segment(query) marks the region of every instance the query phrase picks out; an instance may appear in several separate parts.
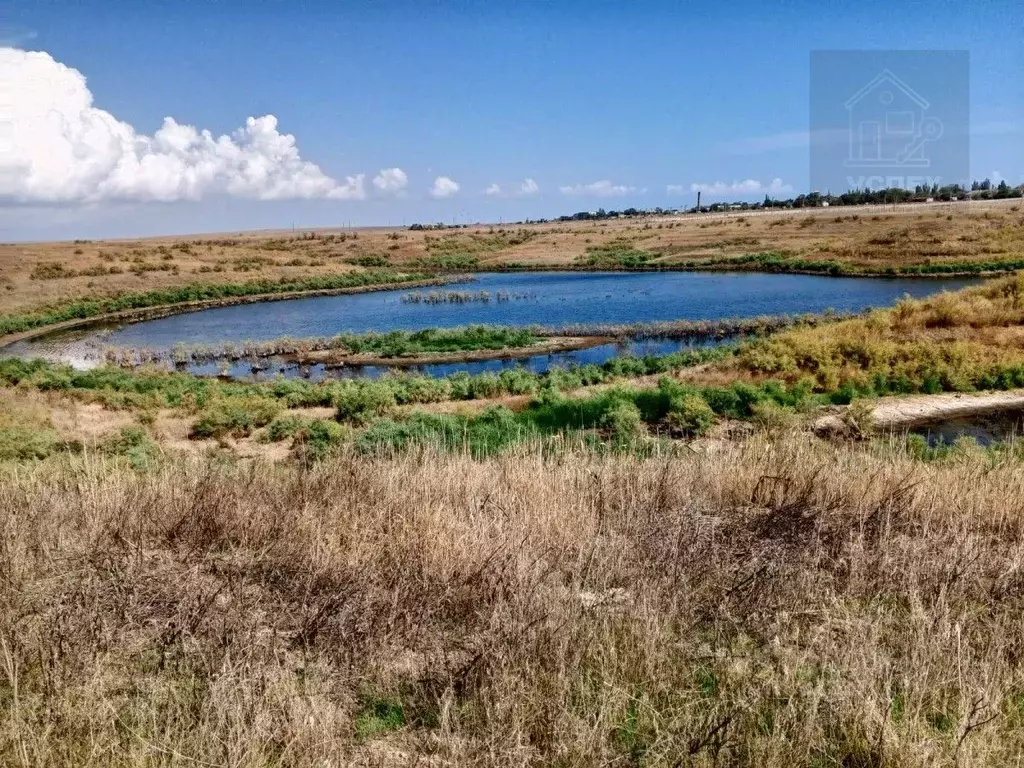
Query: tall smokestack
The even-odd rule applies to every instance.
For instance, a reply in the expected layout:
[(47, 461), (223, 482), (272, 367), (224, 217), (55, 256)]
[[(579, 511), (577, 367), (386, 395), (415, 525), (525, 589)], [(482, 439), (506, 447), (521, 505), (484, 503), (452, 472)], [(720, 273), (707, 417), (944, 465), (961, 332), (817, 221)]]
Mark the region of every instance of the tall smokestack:
[(701, 192), (702, 191), (698, 190), (697, 197), (696, 212), (700, 213), (701, 205)]

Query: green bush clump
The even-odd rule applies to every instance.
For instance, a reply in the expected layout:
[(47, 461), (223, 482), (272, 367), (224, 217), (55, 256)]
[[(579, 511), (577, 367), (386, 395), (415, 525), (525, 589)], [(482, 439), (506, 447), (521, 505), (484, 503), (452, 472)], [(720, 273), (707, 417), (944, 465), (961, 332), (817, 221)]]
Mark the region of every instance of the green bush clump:
[(577, 257), (576, 262), (584, 266), (612, 269), (624, 269), (642, 267), (655, 258), (655, 254), (648, 251), (636, 248), (630, 241), (620, 238), (601, 245), (588, 246), (584, 255)]
[(1003, 443), (993, 443), (983, 448), (974, 437), (969, 435), (961, 435), (952, 442), (940, 441), (930, 443), (924, 435), (913, 433), (906, 435), (905, 448), (910, 456), (921, 461), (940, 461), (952, 459), (982, 456), (988, 455), (991, 459), (996, 459), (1002, 456), (1020, 458), (1014, 455), (1013, 447)]
[(20, 460), (43, 459), (55, 452), (61, 445), (56, 433), (51, 428), (40, 428), (16, 424), (7, 426), (0, 426), (0, 460)]
[(351, 431), (335, 421), (323, 419), (317, 419), (310, 422), (295, 432), (293, 450), (300, 459), (307, 461), (318, 461), (330, 456), (349, 438)]
[(434, 271), (471, 271), (479, 268), (479, 260), (477, 256), (466, 253), (451, 253), (449, 254), (441, 254), (418, 258), (412, 262), (416, 267)]
[(754, 270), (773, 273), (807, 273), (837, 276), (855, 274), (862, 271), (855, 267), (832, 260), (809, 260), (797, 258), (787, 254), (778, 252), (766, 252), (736, 256), (729, 256), (698, 260), (689, 260), (677, 264), (688, 269), (705, 269), (714, 267), (735, 269)]
[(193, 426), (190, 435), (194, 438), (213, 438), (228, 435), (236, 437), (248, 436), (252, 430), (269, 424), (281, 410), (281, 405), (277, 401), (261, 397), (242, 398), (218, 400), (205, 408)]
[(361, 256), (351, 257), (344, 259), (345, 263), (371, 268), (390, 267), (391, 264), (387, 257), (379, 255), (365, 255)]
[(621, 446), (628, 446), (643, 438), (647, 433), (640, 410), (634, 403), (627, 400), (618, 400), (602, 414), (601, 425), (609, 434), (614, 445)]
[(269, 442), (279, 442), (293, 436), (307, 425), (307, 420), (301, 417), (290, 414), (284, 414), (275, 418), (267, 427), (266, 437)]
[(976, 261), (954, 261), (936, 264), (905, 265), (899, 268), (900, 274), (951, 274), (999, 272), (1009, 272), (1024, 269), (1024, 259), (999, 259), (982, 262)]
[(364, 741), (404, 727), (406, 723), (406, 714), (400, 703), (388, 699), (366, 698), (355, 718), (355, 727), (356, 735), (359, 740)]
[(340, 334), (329, 340), (328, 348), (344, 350), (353, 354), (374, 354), (384, 357), (396, 357), (428, 353), (440, 353), (525, 347), (538, 343), (541, 339), (527, 328), (511, 328), (476, 325), (463, 328), (443, 329), (430, 328), (417, 331), (404, 331), (398, 330), (385, 333)]
[(775, 434), (787, 430), (794, 425), (796, 418), (794, 411), (780, 404), (774, 400), (763, 400), (751, 406), (751, 414), (753, 423), (769, 434)]
[(670, 401), (666, 421), (673, 430), (688, 436), (700, 436), (706, 433), (713, 423), (715, 419), (714, 411), (704, 398), (696, 394), (687, 394), (681, 396), (673, 397)]
[(336, 409), (337, 421), (364, 424), (376, 417), (384, 415), (392, 409), (397, 403), (394, 392), (387, 382), (363, 382), (347, 381), (334, 390), (333, 404)]
[(496, 406), (475, 417), (447, 414), (414, 413), (406, 420), (379, 419), (360, 435), (355, 447), (362, 453), (387, 454), (414, 447), (427, 447), (448, 451), (465, 451), (476, 459), (496, 454), (506, 447), (528, 436), (539, 434), (532, 425), (521, 422), (512, 412), (502, 406)]
[(159, 447), (143, 426), (135, 425), (123, 427), (117, 434), (106, 441), (103, 447), (107, 453), (126, 457), (133, 468), (142, 469), (149, 467), (155, 462), (160, 453)]
[(396, 401), (400, 404), (416, 404), (440, 402), (450, 399), (451, 392), (449, 381), (444, 378), (434, 378), (426, 376), (395, 374), (385, 379), (394, 393)]

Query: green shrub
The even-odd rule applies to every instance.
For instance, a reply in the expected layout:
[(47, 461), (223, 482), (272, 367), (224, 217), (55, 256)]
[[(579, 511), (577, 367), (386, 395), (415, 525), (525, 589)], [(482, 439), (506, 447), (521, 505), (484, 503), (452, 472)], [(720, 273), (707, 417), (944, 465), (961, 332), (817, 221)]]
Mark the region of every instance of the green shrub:
[(152, 465), (161, 453), (159, 447), (143, 426), (131, 425), (121, 429), (119, 433), (106, 441), (103, 447), (107, 453), (126, 457), (133, 468), (138, 469), (143, 469)]
[(450, 398), (450, 387), (447, 379), (424, 376), (397, 376), (386, 380), (392, 387), (397, 403), (427, 403), (440, 402)]
[(387, 382), (346, 382), (334, 392), (333, 404), (336, 409), (337, 421), (364, 424), (376, 417), (384, 415), (396, 405), (396, 399), (393, 391)]
[(680, 397), (676, 397), (671, 400), (666, 420), (668, 424), (673, 430), (689, 436), (700, 436), (706, 433), (715, 420), (715, 414), (711, 407), (704, 398), (696, 394), (687, 394)]
[(386, 455), (416, 446), (455, 452), (465, 452), (477, 459), (499, 453), (506, 447), (528, 436), (539, 434), (535, 426), (521, 420), (507, 408), (495, 406), (474, 417), (448, 414), (415, 413), (403, 422), (379, 418), (357, 440), (356, 447), (360, 452)]
[(277, 401), (259, 397), (243, 398), (219, 400), (205, 408), (193, 426), (190, 435), (194, 438), (208, 438), (229, 435), (237, 437), (247, 436), (253, 429), (264, 426), (271, 422), (282, 408)]
[(267, 440), (271, 442), (278, 442), (293, 436), (298, 432), (306, 425), (307, 421), (300, 417), (290, 414), (284, 414), (274, 419), (267, 427)]
[(58, 449), (60, 442), (55, 432), (48, 428), (39, 428), (17, 425), (10, 426), (0, 426), (0, 460), (17, 460), (44, 459)]
[(632, 444), (646, 435), (646, 429), (639, 408), (634, 404), (626, 400), (620, 400), (612, 405), (602, 416), (601, 425), (608, 432), (613, 443), (620, 446), (624, 446)]
[(794, 412), (772, 400), (765, 400), (751, 405), (752, 419), (753, 423), (763, 430), (771, 434), (782, 432), (792, 427), (796, 419)]
[(366, 698), (362, 703), (361, 707), (355, 718), (355, 727), (356, 735), (359, 740), (367, 740), (401, 728), (406, 724), (406, 718), (404, 710), (400, 703), (386, 699)]
[(319, 461), (333, 454), (338, 447), (346, 441), (352, 432), (333, 420), (318, 419), (310, 422), (295, 433), (294, 451), (299, 458), (308, 461)]

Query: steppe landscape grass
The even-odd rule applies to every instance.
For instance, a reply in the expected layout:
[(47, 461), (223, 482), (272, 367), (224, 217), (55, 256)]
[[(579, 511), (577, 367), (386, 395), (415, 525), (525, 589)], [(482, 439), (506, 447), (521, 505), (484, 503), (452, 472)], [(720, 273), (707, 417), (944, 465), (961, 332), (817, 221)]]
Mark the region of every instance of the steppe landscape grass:
[(12, 763), (98, 765), (166, 764), (307, 765), (314, 763), (532, 765), (543, 763), (850, 765), (1010, 765), (1022, 751), (1021, 606), (1016, 563), (1024, 529), (1016, 501), (1024, 490), (1016, 464), (993, 467), (968, 455), (955, 462), (924, 463), (894, 448), (833, 446), (790, 435), (725, 444), (716, 452), (645, 458), (624, 454), (597, 455), (568, 445), (554, 457), (526, 444), (513, 455), (486, 460), (425, 450), (383, 458), (343, 452), (313, 465), (267, 465), (184, 459), (141, 471), (96, 457), (69, 457), (2, 469), (3, 534), (1, 598), (0, 753)]

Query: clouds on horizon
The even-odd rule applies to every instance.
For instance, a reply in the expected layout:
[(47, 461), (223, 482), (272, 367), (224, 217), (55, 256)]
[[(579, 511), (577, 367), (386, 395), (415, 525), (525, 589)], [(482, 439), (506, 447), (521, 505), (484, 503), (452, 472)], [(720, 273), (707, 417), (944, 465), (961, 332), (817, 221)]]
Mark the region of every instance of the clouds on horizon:
[(428, 191), (428, 194), (432, 197), (439, 199), (450, 197), (458, 193), (460, 186), (456, 181), (446, 176), (438, 176)]
[(372, 182), (375, 188), (383, 194), (398, 194), (404, 191), (408, 184), (408, 176), (401, 168), (395, 167), (396, 168), (382, 169), (374, 178)]
[[(750, 179), (728, 183), (721, 181), (716, 181), (712, 183), (692, 183), (689, 190), (692, 193), (700, 192), (711, 197), (734, 196), (761, 194), (775, 195), (793, 193), (793, 187), (783, 182), (781, 178), (774, 178), (767, 186), (758, 180)], [(683, 194), (683, 185), (669, 185), (666, 190), (670, 194)]]
[(558, 188), (563, 195), (570, 196), (617, 197), (639, 191), (635, 187), (619, 184), (614, 184), (606, 179), (587, 184), (566, 185)]
[(525, 196), (529, 196), (537, 194), (539, 191), (539, 187), (535, 180), (531, 178), (526, 178), (520, 186), (519, 194)]
[[(93, 105), (93, 96), (82, 73), (61, 63), (48, 54), (0, 46), (0, 80), (11, 85), (10, 118), (0, 140), (0, 200), (18, 203), (73, 204), (107, 201), (158, 202), (193, 201), (214, 195), (260, 200), (314, 199), (357, 200), (365, 199), (364, 174), (353, 174), (341, 182), (325, 174), (317, 165), (301, 158), (294, 136), (279, 132), (276, 116), (249, 117), (244, 125), (229, 135), (214, 136), (210, 131), (179, 123), (169, 116), (152, 136), (138, 133), (132, 125)], [(406, 175), (399, 169), (385, 169), (374, 181), (380, 178), (389, 191)]]

